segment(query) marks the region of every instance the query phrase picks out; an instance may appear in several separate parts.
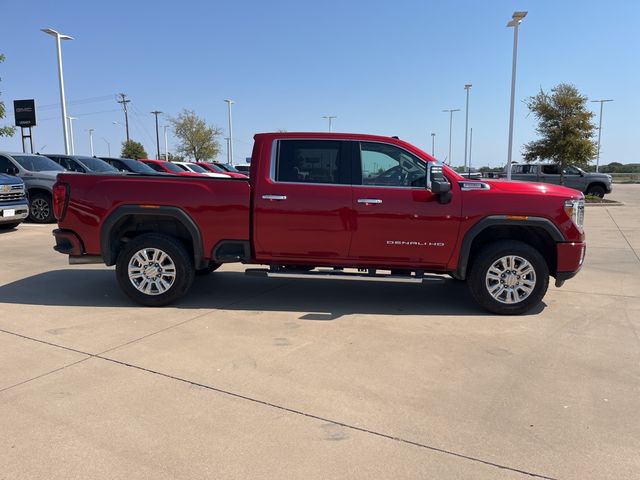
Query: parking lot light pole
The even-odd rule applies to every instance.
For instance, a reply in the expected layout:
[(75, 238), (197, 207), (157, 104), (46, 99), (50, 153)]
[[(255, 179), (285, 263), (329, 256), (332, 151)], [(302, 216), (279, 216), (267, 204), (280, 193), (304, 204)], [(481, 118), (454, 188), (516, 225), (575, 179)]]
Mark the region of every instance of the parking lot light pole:
[(168, 125), (165, 125), (162, 127), (164, 131), (165, 155), (165, 160), (168, 161), (168, 138), (167, 131), (169, 127)]
[(436, 134), (435, 133), (431, 133), (432, 141), (432, 157), (436, 158), (435, 157), (435, 138)]
[(331, 132), (332, 132), (332, 120), (338, 117), (334, 115), (330, 115), (321, 117), (328, 120), (328, 131)]
[(41, 29), (41, 31), (55, 37), (56, 41), (58, 67), (59, 85), (63, 131), (65, 154), (69, 154), (69, 137), (67, 127), (67, 116), (63, 72), (61, 46), (61, 40), (74, 40), (71, 36), (62, 34), (50, 28)]
[(514, 33), (512, 67), (511, 96), (510, 103), (509, 129), (508, 142), (507, 175), (507, 180), (511, 180), (512, 160), (513, 128), (515, 95), (516, 79), (517, 52), (518, 42), (518, 33), (519, 25), (527, 14), (527, 11), (518, 11), (513, 13), (512, 20), (508, 22), (507, 27), (514, 27)]
[(88, 129), (89, 135), (90, 144), (90, 148), (91, 156), (94, 156), (94, 152), (93, 137), (93, 132), (96, 130), (94, 129)]
[(466, 100), (465, 117), (466, 115), (465, 124), (465, 145), (464, 160), (464, 164), (465, 170), (467, 167), (467, 151), (468, 145), (467, 141), (468, 137), (468, 131), (469, 109), (469, 95), (472, 84), (465, 84), (464, 88), (466, 91)]
[(600, 171), (599, 170), (600, 149), (601, 143), (602, 120), (603, 110), (603, 104), (606, 102), (612, 102), (614, 99), (603, 99), (601, 100), (592, 100), (592, 103), (600, 103), (599, 127), (598, 130), (597, 154), (596, 167), (596, 172)]
[(164, 113), (160, 111), (155, 111), (149, 112), (155, 116), (156, 143), (156, 148), (157, 146), (156, 153), (156, 159), (160, 161), (160, 149), (159, 136), (159, 132), (158, 115), (162, 113)]
[(452, 125), (453, 113), (456, 112), (460, 111), (460, 109), (447, 109), (442, 111), (450, 113), (450, 120), (449, 137), (449, 141), (448, 160), (448, 164), (451, 165), (451, 160), (452, 138)]
[(69, 133), (70, 145), (71, 155), (75, 155), (74, 141), (73, 128), (73, 120), (77, 120), (77, 117), (68, 116), (67, 118), (69, 122)]
[(231, 105), (235, 103), (232, 99), (228, 99), (223, 100), (228, 104), (228, 122), (229, 126), (228, 155), (228, 164), (233, 165), (233, 137), (232, 120)]

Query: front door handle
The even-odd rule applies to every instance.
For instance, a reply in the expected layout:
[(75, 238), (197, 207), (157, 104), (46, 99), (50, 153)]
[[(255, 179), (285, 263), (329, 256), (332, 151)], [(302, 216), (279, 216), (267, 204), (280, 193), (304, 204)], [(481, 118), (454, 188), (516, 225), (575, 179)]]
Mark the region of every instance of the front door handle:
[(362, 198), (357, 200), (357, 202), (361, 204), (381, 204), (383, 203), (381, 199), (367, 198)]
[(278, 195), (266, 194), (262, 196), (262, 199), (266, 200), (275, 201), (283, 201), (287, 199), (287, 196), (285, 195)]

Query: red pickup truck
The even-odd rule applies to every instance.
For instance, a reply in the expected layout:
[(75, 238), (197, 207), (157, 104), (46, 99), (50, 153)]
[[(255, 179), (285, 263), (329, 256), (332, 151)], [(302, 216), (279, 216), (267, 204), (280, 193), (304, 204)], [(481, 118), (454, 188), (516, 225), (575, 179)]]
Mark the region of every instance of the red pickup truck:
[(228, 262), (265, 265), (269, 268), (246, 270), (251, 275), (332, 279), (354, 279), (419, 283), (443, 279), (442, 274), (467, 281), (473, 298), (484, 308), (498, 314), (520, 314), (537, 305), (546, 293), (550, 276), (555, 277), (557, 287), (580, 271), (585, 253), (583, 224), (584, 194), (561, 186), (498, 180), (477, 181), (463, 178), (419, 149), (395, 137), (326, 133), (268, 133), (255, 135), (250, 179), (139, 175), (88, 175), (60, 174), (54, 189), (54, 211), (60, 227), (54, 231), (57, 251), (69, 255), (70, 263), (103, 263), (116, 266), (117, 281), (128, 296), (143, 305), (160, 306), (174, 302), (188, 291), (197, 273), (209, 273)]

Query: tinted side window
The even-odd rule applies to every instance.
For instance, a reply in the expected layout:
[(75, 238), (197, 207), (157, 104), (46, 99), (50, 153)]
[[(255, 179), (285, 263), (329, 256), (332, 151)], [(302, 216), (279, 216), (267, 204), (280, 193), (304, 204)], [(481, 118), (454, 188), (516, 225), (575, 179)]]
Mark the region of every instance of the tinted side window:
[(164, 171), (160, 165), (153, 163), (144, 163), (153, 169), (154, 170), (160, 172), (164, 172)]
[(362, 185), (410, 187), (425, 187), (426, 163), (412, 154), (400, 148), (388, 144), (361, 142), (360, 147), (362, 174)]
[(557, 165), (542, 165), (542, 171), (544, 174), (551, 175), (559, 175), (559, 170)]
[(348, 150), (346, 142), (329, 140), (281, 140), (278, 144), (278, 148), (276, 164), (275, 180), (283, 182), (337, 184), (350, 184), (350, 170)]
[(12, 169), (15, 168), (13, 164), (6, 157), (0, 156), (0, 173), (6, 173), (8, 169)]

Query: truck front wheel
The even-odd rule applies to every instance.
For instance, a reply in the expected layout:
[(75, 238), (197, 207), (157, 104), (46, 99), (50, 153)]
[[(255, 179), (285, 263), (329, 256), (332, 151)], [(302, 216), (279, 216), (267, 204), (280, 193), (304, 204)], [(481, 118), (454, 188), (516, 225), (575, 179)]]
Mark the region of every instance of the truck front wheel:
[(116, 264), (116, 274), (118, 282), (123, 291), (134, 301), (146, 306), (165, 306), (177, 300), (187, 292), (194, 280), (194, 267), (189, 254), (179, 240), (169, 236), (152, 233), (141, 235), (128, 242), (120, 252)]
[(539, 304), (547, 291), (549, 279), (549, 271), (546, 262), (540, 253), (533, 247), (523, 242), (511, 240), (506, 240), (493, 243), (485, 247), (475, 255), (468, 277), (468, 286), (473, 297), (480, 306), (495, 314), (515, 315), (524, 313)]

